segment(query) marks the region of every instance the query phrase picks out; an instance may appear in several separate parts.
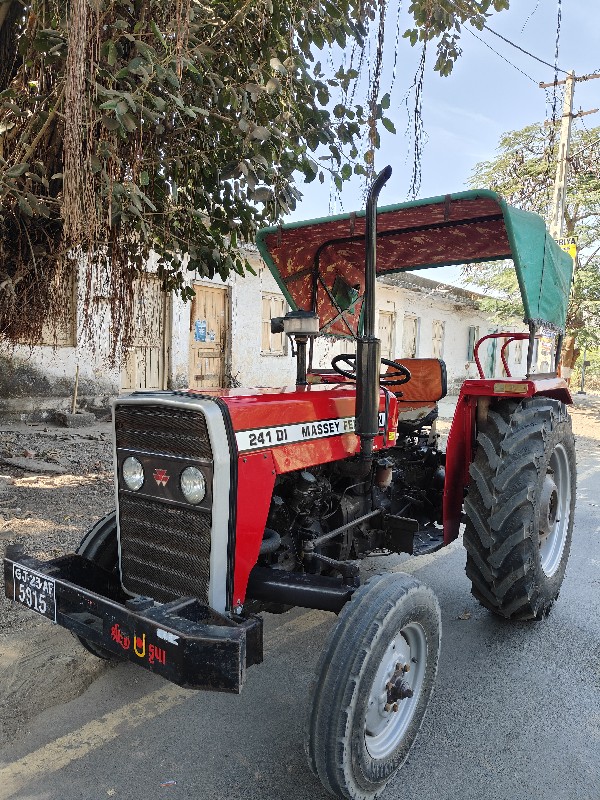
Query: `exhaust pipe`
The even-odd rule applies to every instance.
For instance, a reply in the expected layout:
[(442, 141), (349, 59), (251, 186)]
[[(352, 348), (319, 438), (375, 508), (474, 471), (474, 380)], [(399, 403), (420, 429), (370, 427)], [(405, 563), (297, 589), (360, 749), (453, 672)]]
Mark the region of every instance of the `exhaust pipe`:
[(356, 374), (356, 403), (355, 430), (361, 441), (360, 459), (369, 462), (373, 459), (373, 441), (378, 432), (380, 354), (380, 340), (375, 337), (376, 246), (377, 240), (377, 200), (381, 190), (392, 174), (392, 166), (387, 166), (378, 174), (368, 193), (366, 209), (365, 254), (365, 288), (363, 306), (363, 334), (357, 341)]

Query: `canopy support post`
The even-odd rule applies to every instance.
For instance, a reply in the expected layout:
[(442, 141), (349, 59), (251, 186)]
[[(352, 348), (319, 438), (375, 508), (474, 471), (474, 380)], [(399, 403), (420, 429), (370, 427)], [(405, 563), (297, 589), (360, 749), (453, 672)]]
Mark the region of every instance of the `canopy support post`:
[(527, 371), (526, 376), (528, 379), (531, 375), (534, 351), (536, 334), (536, 326), (534, 321), (528, 321), (529, 331), (529, 340), (527, 356)]

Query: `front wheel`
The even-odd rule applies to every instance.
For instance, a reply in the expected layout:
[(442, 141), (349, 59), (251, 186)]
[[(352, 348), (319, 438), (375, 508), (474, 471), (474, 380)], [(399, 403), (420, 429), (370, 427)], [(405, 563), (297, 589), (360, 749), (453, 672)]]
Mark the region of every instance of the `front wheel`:
[[(105, 569), (117, 578), (118, 572), (118, 549), (116, 511), (113, 511), (97, 522), (87, 533), (76, 550), (77, 554), (83, 556), (95, 564)], [(83, 647), (98, 658), (109, 661), (119, 661), (124, 660), (105, 648), (78, 635), (74, 634)]]
[(392, 776), (404, 762), (420, 728), (431, 696), (437, 670), (441, 633), (441, 617), (438, 603), (432, 591), (411, 576), (397, 573), (377, 576), (360, 588), (344, 608), (321, 656), (315, 676), (312, 705), (308, 725), (307, 752), (311, 769), (331, 793), (352, 800), (370, 800), (378, 795)]
[(558, 595), (564, 577), (572, 536), (576, 488), (575, 450), (570, 418), (564, 404), (552, 399), (540, 397), (525, 400), (520, 403), (502, 402), (490, 408), (486, 427), (479, 433), (476, 457), (470, 468), (471, 479), (465, 504), (467, 520), (464, 541), (467, 552), (467, 575), (471, 579), (473, 595), (486, 607), (500, 616), (513, 619), (540, 619), (547, 614)]

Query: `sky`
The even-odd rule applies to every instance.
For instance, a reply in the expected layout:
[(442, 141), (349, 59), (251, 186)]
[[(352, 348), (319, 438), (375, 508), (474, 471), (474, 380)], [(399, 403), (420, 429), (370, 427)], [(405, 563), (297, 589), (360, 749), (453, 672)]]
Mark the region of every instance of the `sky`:
[[(502, 134), (551, 117), (552, 90), (539, 89), (538, 83), (554, 81), (554, 70), (517, 50), (487, 30), (474, 32), (482, 41), (463, 29), (461, 44), (463, 51), (450, 76), (443, 78), (433, 71), (433, 57), (426, 71), (423, 92), (423, 117), (426, 139), (422, 160), (422, 179), (418, 197), (432, 197), (466, 189), (470, 174), (478, 162), (493, 158)], [(401, 38), (398, 52), (397, 75), (388, 116), (394, 121), (397, 135), (382, 131), (382, 146), (376, 155), (376, 171), (390, 163), (394, 173), (380, 194), (380, 205), (387, 205), (407, 200), (412, 166), (411, 146), (405, 132), (409, 121), (403, 99), (412, 81), (420, 53)], [(491, 15), (487, 24), (500, 34), (549, 64), (554, 64), (558, 0), (511, 0), (511, 9)], [(562, 0), (558, 66), (564, 70), (574, 70), (577, 76), (600, 71), (600, 5), (597, 0)], [(341, 205), (331, 205), (329, 184), (298, 185), (305, 195), (287, 221), (308, 219), (362, 208), (362, 183), (357, 177), (344, 184)], [(600, 79), (575, 83), (574, 108), (586, 111), (600, 106)], [(390, 78), (389, 60), (393, 52), (396, 15), (389, 13), (386, 32), (388, 66), (382, 80), (382, 94)], [(450, 282), (460, 282), (458, 268), (446, 268), (443, 273), (426, 275)], [(600, 113), (582, 117), (575, 125), (600, 126)], [(409, 25), (410, 19), (404, 12), (399, 19), (401, 34)], [(562, 87), (559, 87), (557, 113), (562, 114)]]

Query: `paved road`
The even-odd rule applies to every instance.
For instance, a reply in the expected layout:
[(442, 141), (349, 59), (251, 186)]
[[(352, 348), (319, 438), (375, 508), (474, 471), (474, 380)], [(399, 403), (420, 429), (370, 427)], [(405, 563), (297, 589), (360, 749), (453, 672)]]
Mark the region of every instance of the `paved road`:
[[(444, 632), (438, 682), (422, 732), (405, 766), (383, 798), (458, 800), (599, 800), (600, 790), (600, 443), (591, 441), (588, 451), (580, 449), (578, 503), (575, 538), (562, 594), (549, 618), (536, 624), (508, 624), (491, 616), (472, 600), (464, 573), (465, 554), (459, 542), (436, 554), (406, 562), (405, 567), (433, 587), (442, 604)], [(31, 722), (24, 738), (0, 752), (0, 797), (24, 800), (92, 800), (111, 797), (141, 800), (170, 797), (185, 800), (243, 800), (264, 799), (325, 800), (326, 795), (306, 767), (301, 733), (310, 679), (321, 646), (334, 618), (325, 612), (296, 610), (287, 615), (266, 618), (266, 663), (251, 670), (242, 696), (189, 693), (127, 664), (107, 669), (80, 698), (42, 714)]]

